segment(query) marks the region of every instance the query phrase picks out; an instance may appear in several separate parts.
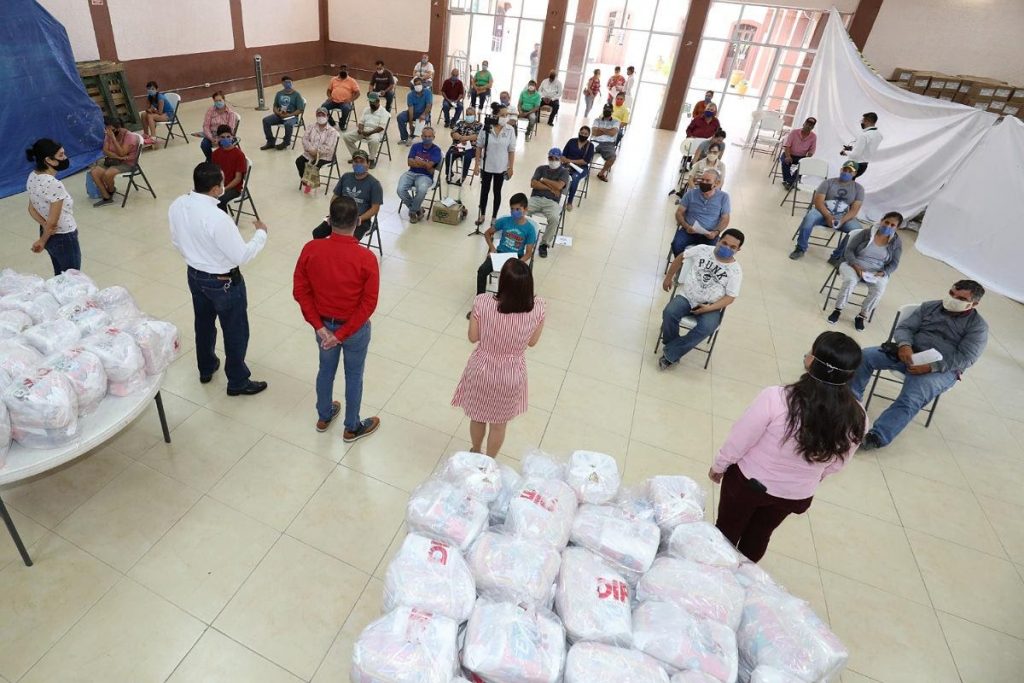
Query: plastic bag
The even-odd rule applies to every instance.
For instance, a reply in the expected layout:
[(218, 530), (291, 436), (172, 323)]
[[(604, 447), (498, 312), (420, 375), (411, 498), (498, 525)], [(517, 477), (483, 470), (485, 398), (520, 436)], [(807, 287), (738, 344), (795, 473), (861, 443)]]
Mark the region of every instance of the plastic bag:
[(485, 503), (490, 503), (497, 498), (501, 490), (501, 477), (499, 469), (494, 459), (484, 454), (460, 451), (448, 458), (440, 473), (441, 478), (466, 490), (469, 494)]
[(524, 603), (538, 607), (549, 606), (554, 595), (553, 587), (561, 564), (561, 557), (553, 548), (512, 536), (489, 531), (481, 534), (469, 552), (468, 561), (480, 596), (491, 600)]
[(462, 658), (463, 666), (490, 683), (557, 683), (560, 679), (565, 658), (565, 632), (557, 617), (546, 611), (505, 602), (493, 602), (479, 599), (466, 627)]
[(416, 608), (451, 618), (460, 623), (468, 619), (476, 599), (476, 586), (468, 566), (458, 550), (444, 542), (409, 533), (387, 569), (384, 582), (383, 611), (389, 611), (399, 605)]
[(398, 607), (370, 624), (364, 629), (354, 645), (350, 675), (351, 683), (449, 683), (457, 669), (457, 623), (449, 618), (415, 609)]
[(504, 464), (498, 464), (501, 483), (499, 493), (495, 499), (490, 504), (490, 521), (492, 525), (500, 525), (504, 524), (512, 497), (522, 482), (522, 477), (512, 468)]
[(42, 362), (43, 357), (36, 349), (20, 338), (0, 340), (0, 381), (8, 383), (22, 376), (32, 375)]
[(642, 652), (593, 642), (581, 642), (572, 645), (567, 656), (564, 683), (669, 683), (669, 678), (663, 667), (655, 660)]
[(82, 343), (83, 347), (100, 358), (108, 378), (108, 392), (115, 396), (125, 396), (144, 388), (146, 380), (144, 358), (132, 336), (117, 328), (111, 327), (87, 337)]
[(108, 387), (108, 378), (99, 357), (78, 345), (48, 357), (43, 362), (43, 367), (62, 374), (67, 378), (76, 395), (79, 418), (94, 411), (106, 395)]
[(671, 556), (735, 570), (739, 566), (741, 557), (734, 547), (714, 525), (703, 521), (677, 525), (669, 538), (668, 552)]
[(538, 450), (533, 450), (522, 458), (521, 467), (523, 478), (555, 479), (563, 480), (565, 475), (565, 466), (542, 451)]
[(624, 578), (594, 554), (582, 548), (570, 547), (563, 554), (555, 598), (556, 611), (562, 619), (570, 641), (592, 641), (627, 647), (632, 645), (632, 622), (630, 602), (630, 589)]
[(640, 580), (637, 587), (637, 597), (641, 602), (650, 600), (669, 602), (682, 607), (695, 616), (720, 622), (735, 630), (739, 625), (744, 608), (745, 591), (730, 570), (671, 557), (658, 557), (651, 568)]
[(177, 327), (173, 324), (165, 321), (149, 319), (141, 319), (128, 325), (125, 329), (132, 336), (140, 350), (145, 362), (145, 370), (147, 375), (155, 375), (161, 373), (173, 362), (180, 350), (180, 345)]
[(675, 674), (671, 679), (671, 683), (719, 683), (719, 679), (702, 672), (701, 671), (683, 671)]
[(566, 480), (575, 492), (580, 503), (588, 503), (602, 505), (614, 499), (618, 491), (621, 481), (616, 460), (607, 454), (584, 450), (577, 450), (572, 455), (566, 470)]
[(77, 300), (90, 297), (99, 291), (94, 281), (79, 270), (69, 269), (45, 281), (46, 288), (60, 304), (64, 305)]
[(718, 622), (700, 619), (668, 602), (648, 601), (640, 604), (633, 612), (633, 629), (634, 647), (657, 659), (672, 670), (696, 670), (707, 674), (724, 683), (734, 683), (738, 672), (738, 657), (735, 632), (727, 626)]
[(69, 320), (77, 325), (83, 338), (112, 326), (112, 317), (103, 310), (91, 299), (82, 299), (64, 305), (56, 312), (59, 317)]
[(0, 308), (14, 308), (22, 311), (30, 316), (35, 325), (55, 317), (60, 305), (54, 297), (45, 290), (21, 290), (0, 298)]
[(21, 274), (9, 268), (5, 268), (0, 273), (0, 297), (18, 292), (29, 291), (36, 291), (44, 289), (45, 283), (43, 278), (34, 274)]
[(27, 313), (15, 308), (5, 308), (0, 311), (0, 339), (15, 337), (19, 336), (22, 332), (33, 324), (32, 318)]
[(602, 505), (582, 505), (577, 511), (573, 524), (570, 539), (573, 543), (591, 550), (623, 574), (631, 584), (635, 584), (641, 574), (649, 569), (657, 553), (660, 540), (660, 529), (652, 522), (631, 520), (618, 507)]
[(759, 666), (751, 672), (749, 683), (806, 683), (803, 679), (770, 666)]
[(44, 369), (29, 376), (22, 376), (7, 386), (2, 396), (10, 415), (12, 439), (27, 448), (47, 449), (64, 445), (78, 436), (80, 427), (77, 410), (77, 400), (69, 381), (61, 374)]
[(639, 487), (635, 488), (620, 488), (618, 496), (612, 504), (620, 510), (628, 518), (637, 521), (655, 521), (655, 514), (654, 507), (647, 496), (646, 487)]
[(407, 504), (406, 520), (410, 530), (430, 538), (436, 538), (456, 546), (464, 551), (487, 526), (488, 512), (486, 505), (472, 497), (464, 490), (445, 481), (435, 479), (431, 479), (418, 486), (412, 493)]
[(572, 490), (564, 481), (527, 478), (521, 482), (510, 503), (504, 526), (509, 533), (518, 537), (549, 545), (560, 551), (565, 548), (569, 540), (577, 504), (576, 496)]
[(124, 287), (115, 285), (101, 290), (92, 297), (93, 301), (103, 310), (108, 313), (115, 324), (121, 324), (125, 321), (142, 316), (142, 314), (130, 293)]
[(0, 400), (0, 469), (2, 469), (6, 463), (6, 458), (9, 451), (12, 438), (12, 428), (9, 413), (3, 400)]
[(24, 339), (42, 354), (46, 356), (71, 347), (79, 342), (81, 337), (78, 327), (73, 322), (59, 318), (52, 320), (46, 321), (25, 330), (23, 334)]
[(648, 482), (648, 495), (654, 507), (656, 520), (666, 537), (679, 524), (704, 520), (705, 492), (693, 479), (682, 475), (668, 476), (663, 475), (651, 478)]
[(741, 557), (741, 563), (734, 573), (737, 579), (741, 585), (748, 589), (755, 587), (764, 590), (773, 590), (778, 592), (787, 593), (787, 591), (772, 578), (768, 573), (755, 563), (749, 561)]

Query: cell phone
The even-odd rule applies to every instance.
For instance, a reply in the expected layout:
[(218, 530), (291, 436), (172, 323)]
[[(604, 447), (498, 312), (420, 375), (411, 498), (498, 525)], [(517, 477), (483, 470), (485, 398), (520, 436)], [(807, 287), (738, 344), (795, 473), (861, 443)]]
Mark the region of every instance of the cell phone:
[(504, 180), (509, 180), (509, 176), (508, 171), (505, 171), (503, 174)]
[(747, 484), (754, 490), (765, 495), (767, 492), (766, 486), (758, 480), (753, 478), (747, 479)]

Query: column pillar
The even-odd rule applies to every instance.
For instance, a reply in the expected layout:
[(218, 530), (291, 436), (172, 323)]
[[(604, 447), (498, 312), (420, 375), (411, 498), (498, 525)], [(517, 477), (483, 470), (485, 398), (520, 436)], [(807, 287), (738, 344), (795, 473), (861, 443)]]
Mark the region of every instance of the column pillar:
[[(547, 14), (541, 38), (541, 49), (539, 57), (538, 73), (532, 76), (539, 80), (546, 77), (551, 70), (557, 70), (560, 57), (560, 50), (563, 43), (568, 0), (548, 0)], [(560, 74), (560, 78), (565, 81), (565, 74)]]
[(666, 97), (658, 128), (676, 131), (680, 114), (693, 73), (700, 44), (710, 8), (711, 0), (691, 0), (689, 10), (684, 23), (677, 56), (666, 90)]
[(98, 47), (99, 59), (106, 61), (118, 61), (109, 8), (105, 2), (98, 3), (93, 2), (89, 7)]
[(428, 54), (431, 62), (435, 68), (434, 82), (438, 84), (446, 78), (447, 66), (444, 61), (446, 50), (448, 7), (448, 0), (431, 0), (431, 7)]
[(884, 0), (860, 0), (852, 18), (848, 31), (851, 39), (859, 51), (863, 51), (872, 28)]

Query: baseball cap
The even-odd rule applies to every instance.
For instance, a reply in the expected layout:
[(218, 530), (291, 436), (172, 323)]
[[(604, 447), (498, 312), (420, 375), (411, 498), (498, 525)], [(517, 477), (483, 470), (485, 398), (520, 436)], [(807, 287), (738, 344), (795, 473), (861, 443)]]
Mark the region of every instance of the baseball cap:
[(562, 150), (557, 147), (552, 147), (548, 152), (548, 157), (562, 157)]
[(366, 150), (359, 148), (353, 152), (352, 157), (353, 160), (358, 159), (368, 160), (370, 158)]
[(367, 94), (367, 99), (370, 101), (379, 101), (379, 94), (376, 92), (371, 92)]
[(852, 160), (848, 160), (842, 164), (841, 169), (849, 168), (854, 170), (854, 171), (858, 170), (859, 166), (858, 162)]

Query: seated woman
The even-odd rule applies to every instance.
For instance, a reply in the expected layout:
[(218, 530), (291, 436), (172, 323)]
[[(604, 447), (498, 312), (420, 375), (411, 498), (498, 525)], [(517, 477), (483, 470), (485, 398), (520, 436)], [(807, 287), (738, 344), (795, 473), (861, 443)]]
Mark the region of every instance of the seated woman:
[(104, 117), (105, 133), (103, 145), (104, 158), (100, 160), (89, 170), (92, 178), (101, 194), (102, 199), (96, 202), (94, 206), (103, 206), (113, 202), (113, 195), (116, 191), (115, 180), (118, 174), (130, 171), (138, 151), (137, 138), (124, 128), (120, 119), (111, 117)]
[(155, 143), (156, 123), (161, 122), (169, 122), (174, 113), (173, 107), (165, 94), (159, 91), (158, 85), (155, 81), (151, 81), (146, 84), (147, 94), (147, 108), (140, 113), (143, 129), (143, 137), (145, 144), (150, 145)]
[(222, 125), (217, 129), (218, 147), (212, 154), (212, 161), (220, 167), (224, 175), (224, 192), (219, 199), (218, 208), (228, 213), (227, 204), (241, 195), (248, 165), (247, 158), (239, 148), (237, 139), (233, 135), (231, 126)]
[[(478, 120), (476, 107), (470, 106), (463, 117), (453, 125), (451, 133), (452, 143), (445, 155), (445, 169), (446, 179), (449, 184), (461, 185), (465, 180), (471, 167), (475, 154), (477, 140), (483, 124)], [(460, 179), (453, 179), (452, 166), (454, 158), (462, 158)]]
[(867, 284), (868, 292), (854, 321), (856, 330), (863, 331), (867, 321), (883, 295), (890, 276), (898, 268), (902, 252), (902, 244), (897, 229), (903, 221), (903, 216), (897, 212), (888, 212), (879, 224), (869, 229), (862, 229), (849, 239), (842, 262), (837, 266), (842, 281), (834, 309), (827, 319), (830, 324), (837, 323), (857, 283), (863, 280)]
[(726, 171), (726, 164), (720, 159), (724, 153), (724, 145), (717, 142), (712, 142), (708, 148), (707, 154), (693, 165), (689, 174), (685, 189), (689, 190), (696, 187), (697, 179), (700, 178), (704, 171), (710, 168), (718, 171), (719, 175), (718, 187), (723, 187)]
[(228, 105), (222, 91), (217, 91), (212, 94), (213, 105), (206, 112), (203, 126), (201, 148), (207, 161), (211, 160), (214, 146), (218, 144), (218, 129), (226, 124), (233, 133), (237, 130), (238, 116)]
[(526, 133), (527, 137), (532, 136), (533, 129), (538, 120), (541, 103), (541, 97), (537, 89), (537, 84), (535, 80), (530, 80), (526, 89), (521, 92), (518, 102), (518, 118), (524, 118), (528, 119), (528, 124)]

